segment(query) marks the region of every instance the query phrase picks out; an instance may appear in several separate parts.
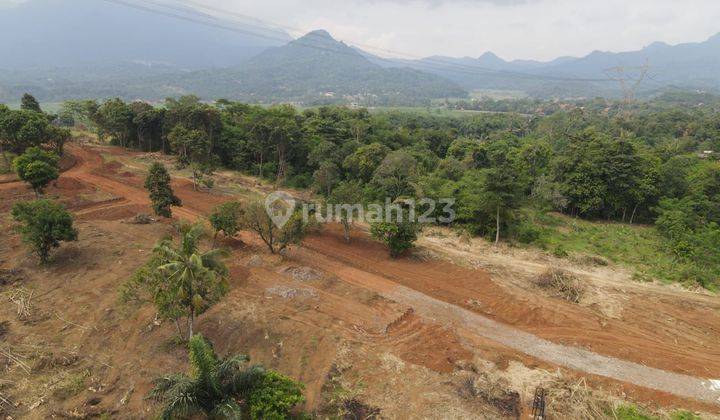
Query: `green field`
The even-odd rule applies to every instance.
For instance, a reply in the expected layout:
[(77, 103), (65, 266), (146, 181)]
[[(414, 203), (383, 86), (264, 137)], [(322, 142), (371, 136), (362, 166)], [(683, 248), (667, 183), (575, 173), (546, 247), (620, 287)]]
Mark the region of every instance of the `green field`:
[(623, 266), (634, 271), (633, 278), (643, 281), (657, 280), (666, 283), (678, 282), (691, 285), (691, 264), (678, 261), (670, 250), (663, 245), (663, 239), (653, 226), (631, 225), (612, 222), (588, 221), (553, 213), (537, 214), (534, 221), (541, 229), (541, 235), (537, 242), (539, 246), (558, 256), (579, 259), (588, 256), (599, 256), (615, 264)]

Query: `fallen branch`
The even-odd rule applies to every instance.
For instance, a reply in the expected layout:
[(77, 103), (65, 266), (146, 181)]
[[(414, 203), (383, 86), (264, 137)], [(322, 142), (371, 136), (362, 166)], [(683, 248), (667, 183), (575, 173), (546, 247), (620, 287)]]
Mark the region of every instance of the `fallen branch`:
[[(90, 328), (64, 319), (62, 317), (61, 318), (57, 312), (54, 312), (55, 316), (61, 321), (69, 325), (77, 327), (85, 331), (89, 330)], [(96, 327), (91, 327), (94, 329), (97, 331)]]
[(19, 366), (28, 374), (30, 374), (30, 367), (24, 362), (20, 359), (23, 356), (19, 356), (12, 354), (9, 350), (1, 349), (0, 350), (0, 354), (7, 358), (8, 359), (14, 362)]

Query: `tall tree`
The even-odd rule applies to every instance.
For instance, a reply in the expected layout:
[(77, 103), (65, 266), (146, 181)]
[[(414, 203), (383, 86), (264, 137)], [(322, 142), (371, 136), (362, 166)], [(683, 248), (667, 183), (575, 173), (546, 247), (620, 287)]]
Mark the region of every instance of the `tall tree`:
[(414, 197), (416, 185), (418, 177), (417, 166), (417, 162), (414, 157), (404, 150), (398, 150), (388, 154), (377, 168), (373, 174), (372, 183), (376, 190), (376, 196), (381, 199), (388, 198), (392, 202), (401, 197)]
[(171, 206), (181, 206), (183, 202), (176, 196), (175, 196), (170, 184), (171, 178), (164, 165), (159, 162), (154, 162), (149, 170), (148, 176), (146, 177), (144, 186), (148, 190), (154, 211), (157, 215), (168, 218), (172, 216)]
[(39, 113), (42, 113), (42, 111), (39, 103), (34, 96), (26, 92), (21, 99), (21, 109), (24, 110), (31, 111)]
[(362, 201), (363, 197), (362, 190), (362, 184), (358, 181), (345, 181), (338, 184), (332, 191), (327, 201), (328, 206), (333, 206), (333, 213), (340, 221), (343, 226), (344, 232), (344, 238), (346, 242), (350, 243), (350, 228), (355, 221), (364, 222), (363, 220), (359, 220), (359, 211), (358, 206), (362, 206)]

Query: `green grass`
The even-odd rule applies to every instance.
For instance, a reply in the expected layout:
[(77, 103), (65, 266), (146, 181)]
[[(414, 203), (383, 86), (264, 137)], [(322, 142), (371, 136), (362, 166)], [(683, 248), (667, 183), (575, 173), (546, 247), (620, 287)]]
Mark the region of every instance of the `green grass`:
[(662, 418), (666, 418), (670, 420), (699, 420), (702, 418), (690, 412), (685, 410), (677, 410), (671, 413), (667, 416), (664, 415), (660, 417), (647, 413), (644, 409), (632, 404), (626, 404), (615, 408), (609, 417), (619, 420), (659, 420)]
[(536, 225), (540, 226), (542, 232), (537, 244), (558, 257), (566, 257), (599, 256), (615, 264), (627, 267), (634, 272), (634, 277), (638, 280), (658, 280), (665, 283), (679, 282), (689, 284), (695, 283), (688, 274), (691, 270), (690, 264), (679, 261), (665, 245), (663, 239), (653, 226), (646, 226), (596, 221), (592, 222), (553, 213), (534, 215)]

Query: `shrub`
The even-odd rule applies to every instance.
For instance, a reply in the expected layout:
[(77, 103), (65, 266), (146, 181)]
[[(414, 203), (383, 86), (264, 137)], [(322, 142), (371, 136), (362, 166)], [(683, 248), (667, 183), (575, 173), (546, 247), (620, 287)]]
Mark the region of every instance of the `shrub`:
[(558, 244), (553, 251), (553, 255), (558, 258), (564, 258), (568, 256), (568, 252), (565, 247), (561, 244)]
[(527, 220), (523, 220), (523, 221), (511, 226), (511, 233), (514, 238), (519, 242), (525, 244), (531, 244), (539, 241), (542, 233), (542, 229), (535, 224)]
[(250, 395), (249, 400), (251, 418), (256, 419), (279, 420), (286, 419), (289, 411), (295, 406), (305, 401), (302, 394), (303, 386), (289, 378), (277, 372), (271, 370), (266, 372), (263, 378)]
[(265, 370), (261, 365), (248, 365), (249, 359), (246, 355), (236, 355), (223, 359), (218, 358), (211, 344), (200, 335), (194, 335), (189, 344), (189, 359), (191, 368), (189, 374), (179, 373), (167, 375), (156, 380), (155, 385), (149, 396), (164, 403), (164, 408), (160, 418), (195, 418), (200, 415), (215, 419), (223, 418), (234, 419), (246, 418), (248, 411), (252, 419), (285, 419), (294, 406), (304, 401), (302, 394), (303, 385), (276, 372)]
[(77, 241), (78, 232), (73, 226), (73, 219), (71, 215), (61, 204), (48, 200), (37, 200), (30, 202), (20, 202), (14, 205), (12, 212), (13, 219), (22, 224), (18, 228), (23, 240), (38, 256), (43, 263), (47, 262), (50, 250), (59, 247), (61, 241)]

